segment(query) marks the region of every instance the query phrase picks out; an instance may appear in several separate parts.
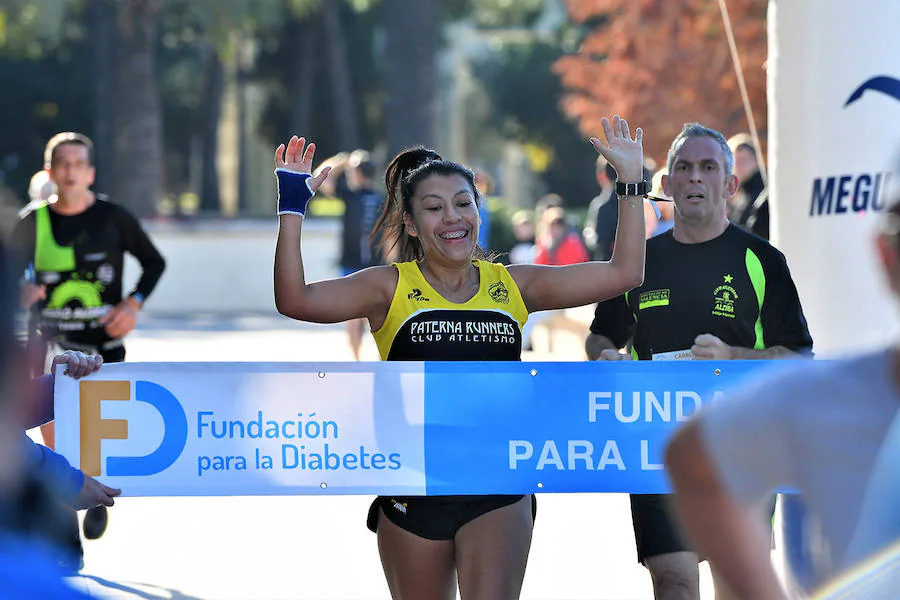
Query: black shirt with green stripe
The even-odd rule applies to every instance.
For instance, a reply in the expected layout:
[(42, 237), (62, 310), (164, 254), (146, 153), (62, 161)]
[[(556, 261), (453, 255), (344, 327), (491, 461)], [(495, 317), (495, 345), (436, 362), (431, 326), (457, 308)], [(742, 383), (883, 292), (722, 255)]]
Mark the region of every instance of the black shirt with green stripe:
[(647, 241), (645, 276), (643, 284), (621, 296), (599, 303), (590, 329), (592, 333), (607, 337), (618, 347), (623, 347), (633, 338), (633, 355), (640, 360), (649, 360), (662, 354), (677, 353), (690, 349), (698, 335), (706, 333), (714, 335), (730, 346), (759, 349), (781, 346), (802, 353), (810, 353), (813, 344), (797, 291), (782, 253), (765, 241), (730, 224), (723, 234), (706, 242), (689, 244), (676, 241), (671, 230)]
[(25, 214), (13, 231), (12, 242), (21, 262), (19, 273), (29, 262), (34, 267), (34, 283), (47, 286), (47, 299), (33, 307), (33, 319), (39, 322), (38, 328), (45, 339), (88, 345), (100, 345), (112, 340), (97, 320), (97, 314), (104, 313), (123, 299), (123, 278), (124, 256), (127, 252), (137, 259), (141, 267), (141, 276), (132, 293), (140, 294), (145, 299), (152, 293), (165, 268), (165, 261), (136, 218), (124, 208), (99, 197), (87, 210), (75, 215), (61, 215), (45, 205), (36, 206)]

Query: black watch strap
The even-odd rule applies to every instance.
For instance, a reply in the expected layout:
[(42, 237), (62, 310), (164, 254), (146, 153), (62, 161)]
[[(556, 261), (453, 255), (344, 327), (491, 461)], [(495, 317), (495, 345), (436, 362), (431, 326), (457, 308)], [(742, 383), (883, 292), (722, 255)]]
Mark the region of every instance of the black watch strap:
[(633, 182), (626, 182), (616, 181), (616, 194), (621, 197), (632, 196), (645, 196), (649, 194), (650, 188), (647, 181)]

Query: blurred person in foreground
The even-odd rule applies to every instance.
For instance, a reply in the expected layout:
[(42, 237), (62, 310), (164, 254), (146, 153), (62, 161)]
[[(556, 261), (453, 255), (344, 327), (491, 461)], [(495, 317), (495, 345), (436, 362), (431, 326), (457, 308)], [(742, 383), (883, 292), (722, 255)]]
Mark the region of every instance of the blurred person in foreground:
[[(29, 382), (25, 365), (25, 356), (12, 333), (13, 314), (16, 303), (15, 285), (4, 245), (0, 241), (0, 596), (4, 599), (78, 599), (87, 598), (67, 585), (63, 578), (72, 572), (61, 564), (60, 553), (48, 540), (55, 537), (49, 530), (55, 527), (66, 527), (66, 520), (57, 511), (61, 497), (76, 489), (70, 500), (90, 506), (99, 496), (85, 477), (78, 491), (74, 476), (66, 472), (59, 461), (64, 459), (30, 441), (23, 433), (23, 426), (33, 411), (34, 399), (28, 397), (40, 391), (41, 382)], [(84, 376), (100, 367), (101, 361), (90, 360), (84, 354), (71, 354), (56, 364), (67, 364), (68, 371), (75, 376)], [(72, 485), (64, 484), (68, 477)]]
[(54, 417), (54, 389), (57, 366), (65, 365), (64, 375), (78, 379), (96, 372), (103, 363), (102, 357), (69, 350), (57, 355), (52, 359), (50, 373), (31, 380), (25, 387), (26, 409), (23, 417), (22, 448), (25, 458), (24, 466), (27, 473), (45, 487), (53, 501), (53, 507), (33, 507), (23, 525), (41, 535), (47, 542), (57, 546), (56, 551), (60, 565), (73, 572), (80, 570), (84, 565), (82, 549), (70, 543), (73, 525), (77, 536), (77, 521), (71, 522), (71, 511), (95, 509), (99, 506), (110, 507), (122, 490), (108, 487), (70, 464), (67, 459), (45, 446), (31, 440), (23, 431), (52, 421)]
[[(770, 244), (728, 222), (725, 203), (734, 193), (739, 182), (733, 172), (733, 157), (722, 133), (697, 123), (688, 123), (672, 142), (667, 159), (667, 174), (661, 178), (664, 190), (675, 202), (674, 228), (647, 241), (645, 282), (624, 295), (598, 304), (586, 343), (588, 358), (606, 360), (758, 360), (809, 356), (813, 345), (799, 297), (784, 256)], [(669, 494), (632, 494), (630, 498), (638, 559), (651, 573), (656, 599), (699, 599), (698, 552), (684, 535)], [(713, 572), (718, 597), (727, 597), (727, 591)], [(756, 516), (762, 523), (774, 510), (774, 503)], [(630, 353), (620, 354), (618, 348), (630, 347)]]
[[(106, 364), (125, 360), (124, 338), (136, 327), (139, 311), (156, 286), (165, 268), (165, 261), (137, 219), (127, 210), (90, 190), (94, 182), (93, 143), (85, 135), (64, 131), (52, 137), (45, 146), (44, 166), (56, 186), (55, 201), (39, 202), (23, 215), (13, 231), (12, 246), (22, 261), (20, 272), (29, 272), (21, 294), (21, 308), (31, 310), (31, 330), (36, 332), (28, 347), (42, 350), (29, 358), (40, 365), (31, 366), (33, 374), (42, 373), (45, 362), (63, 350), (73, 350), (102, 356)], [(106, 506), (88, 511), (83, 524), (86, 539), (97, 539), (105, 532), (108, 521)], [(123, 296), (123, 269), (125, 253), (135, 256), (141, 267), (141, 276), (134, 289)], [(41, 429), (47, 447), (54, 447), (52, 423)], [(80, 550), (81, 542), (77, 532), (71, 543)]]
[[(674, 486), (677, 508), (687, 531), (702, 552), (740, 598), (786, 598), (773, 569), (766, 532), (748, 507), (775, 490), (788, 489), (800, 492), (815, 539), (802, 540), (810, 548), (813, 579), (800, 594), (818, 589), (818, 597), (851, 598), (896, 598), (900, 593), (900, 514), (896, 506), (900, 492), (900, 346), (896, 344), (833, 361), (810, 361), (762, 378), (705, 409), (674, 435), (667, 449), (666, 462)], [(900, 299), (900, 203), (895, 202), (884, 216), (883, 228), (876, 241), (880, 263), (894, 299)]]

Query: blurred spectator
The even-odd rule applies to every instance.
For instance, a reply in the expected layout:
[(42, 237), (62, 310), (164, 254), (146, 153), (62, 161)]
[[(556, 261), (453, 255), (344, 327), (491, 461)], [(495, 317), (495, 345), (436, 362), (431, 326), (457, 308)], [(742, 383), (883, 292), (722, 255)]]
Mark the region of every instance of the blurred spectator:
[[(590, 250), (593, 260), (607, 261), (611, 258), (615, 243), (615, 238), (618, 222), (618, 209), (615, 192), (615, 182), (617, 177), (614, 168), (600, 155), (596, 164), (595, 174), (597, 181), (601, 188), (601, 193), (592, 200), (589, 206), (585, 226), (583, 230), (583, 237), (586, 247)], [(658, 210), (655, 203), (645, 199), (644, 206), (646, 234), (649, 238), (656, 229), (659, 218)], [(645, 167), (643, 176), (645, 180), (649, 177), (650, 171)]]
[(544, 213), (551, 208), (558, 208), (565, 209), (565, 201), (561, 195), (554, 193), (549, 193), (540, 197), (535, 204), (535, 210), (534, 212), (536, 224), (535, 236), (537, 241), (547, 233), (544, 228), (547, 222), (544, 218)]
[(34, 174), (31, 178), (28, 191), (29, 199), (29, 203), (19, 211), (18, 216), (21, 219), (41, 206), (54, 203), (57, 198), (57, 187), (48, 170), (42, 169)]
[(728, 202), (728, 216), (730, 221), (764, 239), (769, 240), (769, 218), (768, 193), (763, 181), (759, 166), (756, 150), (753, 145), (751, 136), (745, 132), (729, 138), (728, 143), (734, 155), (734, 172), (739, 180), (739, 190)]
[(475, 180), (476, 188), (480, 196), (478, 204), (479, 215), (481, 219), (477, 244), (486, 251), (490, 250), (492, 221), (491, 218), (491, 209), (490, 205), (494, 192), (494, 182), (490, 174), (478, 168), (475, 172)]
[[(576, 230), (567, 222), (565, 209), (559, 206), (553, 206), (543, 212), (535, 249), (534, 264), (560, 266), (590, 261), (590, 255)], [(530, 350), (533, 346), (531, 337), (536, 326), (543, 325), (548, 328), (548, 333), (552, 336), (553, 325), (565, 311), (559, 310), (543, 311), (531, 313), (522, 330), (523, 348)], [(552, 350), (552, 343), (547, 350)]]
[(580, 237), (567, 221), (565, 209), (555, 206), (546, 210), (541, 217), (540, 234), (536, 241), (535, 263), (546, 265), (561, 265), (574, 264), (591, 260), (588, 252)]
[[(370, 159), (368, 151), (356, 150), (349, 154), (342, 153), (325, 161), (322, 166), (332, 166), (332, 171), (321, 187), (324, 194), (341, 199), (344, 204), (341, 241), (340, 274), (344, 276), (381, 263), (376, 239), (371, 234), (385, 196), (375, 190), (376, 165)], [(359, 360), (362, 342), (366, 329), (366, 319), (353, 319), (345, 323), (352, 354), (355, 360)]]
[(589, 205), (583, 235), (586, 246), (590, 251), (593, 259), (606, 261), (611, 257), (617, 224), (618, 212), (618, 207), (615, 201), (615, 185), (616, 175), (615, 170), (602, 156), (598, 156), (596, 163), (595, 174), (596, 181), (600, 187), (600, 193), (592, 199)]
[(662, 178), (666, 173), (666, 169), (663, 168), (656, 171), (653, 177), (652, 182), (651, 196), (662, 201), (653, 200), (654, 204), (657, 210), (658, 221), (655, 228), (648, 237), (653, 237), (670, 230), (674, 227), (675, 210), (675, 205), (671, 197), (666, 194), (662, 185)]
[(535, 258), (535, 237), (536, 231), (533, 212), (525, 210), (520, 210), (513, 214), (511, 221), (516, 242), (509, 252), (510, 264), (533, 263)]

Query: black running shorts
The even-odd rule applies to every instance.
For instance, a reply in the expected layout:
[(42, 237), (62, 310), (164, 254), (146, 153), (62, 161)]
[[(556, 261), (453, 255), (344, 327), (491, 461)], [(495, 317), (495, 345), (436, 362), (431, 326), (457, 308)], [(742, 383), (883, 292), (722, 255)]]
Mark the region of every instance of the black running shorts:
[[(672, 495), (663, 494), (651, 495), (638, 495), (634, 494), (630, 496), (633, 524), (639, 563), (644, 564), (646, 559), (659, 555), (683, 551), (696, 552), (689, 543), (676, 516)], [(775, 496), (773, 495), (762, 509), (768, 526), (771, 527), (775, 508)]]
[(640, 495), (632, 494), (630, 498), (633, 524), (638, 557), (638, 561), (643, 564), (646, 559), (659, 555), (684, 551), (694, 551), (688, 543), (675, 516), (674, 507), (671, 496), (662, 494), (644, 494)]
[[(433, 540), (452, 540), (463, 525), (491, 511), (511, 505), (522, 499), (524, 495), (484, 495), (480, 496), (381, 496), (375, 499), (369, 509), (367, 525), (371, 531), (376, 532), (379, 518), (378, 509), (381, 508), (387, 518), (397, 526), (422, 538)], [(536, 516), (536, 499), (532, 494), (532, 516)]]

